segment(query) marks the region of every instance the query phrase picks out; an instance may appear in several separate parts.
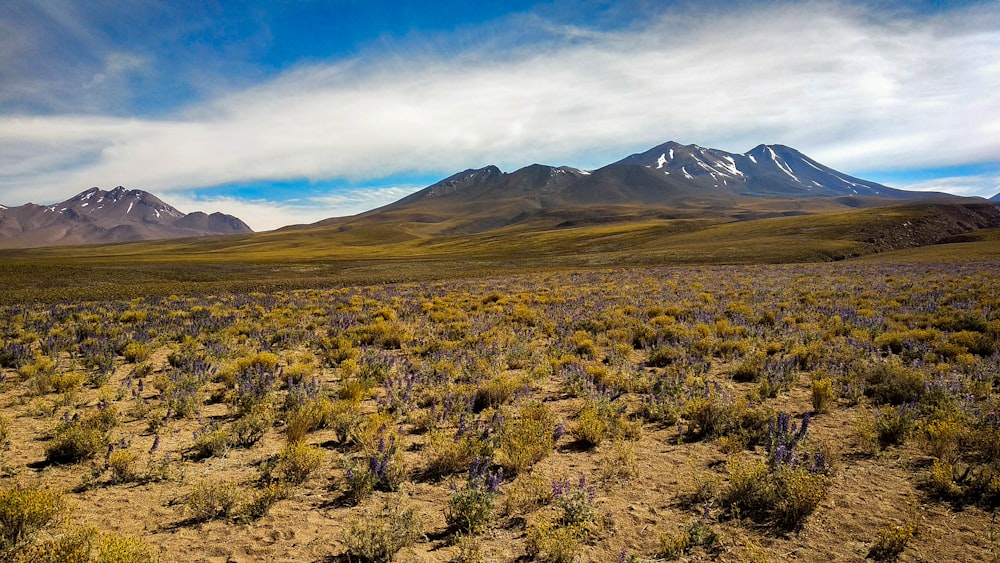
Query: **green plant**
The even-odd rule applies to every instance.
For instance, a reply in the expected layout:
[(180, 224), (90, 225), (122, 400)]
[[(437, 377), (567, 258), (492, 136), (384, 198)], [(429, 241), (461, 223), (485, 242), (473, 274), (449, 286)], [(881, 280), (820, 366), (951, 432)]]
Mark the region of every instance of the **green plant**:
[(201, 481), (194, 484), (184, 502), (192, 521), (199, 522), (228, 517), (233, 513), (238, 504), (240, 493), (236, 484), (230, 481)]
[(266, 515), (274, 504), (281, 500), (288, 498), (290, 491), (289, 485), (278, 481), (273, 481), (268, 483), (261, 489), (257, 492), (253, 498), (242, 506), (240, 510), (241, 519), (249, 521), (254, 521), (259, 519)]
[(708, 552), (716, 547), (719, 541), (719, 535), (710, 525), (700, 520), (696, 520), (687, 525), (682, 531), (676, 534), (668, 534), (664, 533), (660, 535), (657, 556), (666, 560), (675, 560), (688, 553), (695, 548), (702, 548)]
[(345, 456), (342, 461), (342, 465), (344, 469), (347, 488), (346, 495), (356, 504), (360, 502), (373, 493), (379, 482), (377, 475), (369, 468), (359, 465), (353, 460)]
[(247, 448), (251, 447), (259, 442), (274, 424), (274, 414), (270, 404), (258, 404), (230, 425), (228, 441), (233, 447)]
[(912, 433), (916, 427), (914, 407), (906, 405), (895, 407), (887, 405), (879, 409), (874, 414), (874, 426), (878, 441), (881, 447), (902, 444)]
[(833, 389), (833, 384), (830, 378), (824, 377), (812, 381), (811, 386), (811, 396), (813, 412), (817, 414), (828, 412), (834, 404), (836, 400), (836, 395)]
[(355, 520), (349, 527), (344, 538), (347, 555), (374, 562), (391, 562), (397, 553), (405, 547), (413, 545), (422, 535), (422, 525), (415, 509), (411, 507), (404, 508), (400, 502), (386, 502), (377, 515), (365, 515)]
[(899, 556), (905, 549), (907, 545), (914, 536), (917, 529), (916, 523), (907, 523), (909, 524), (887, 526), (879, 530), (868, 553), (868, 557), (878, 561), (891, 560)]
[(584, 525), (594, 520), (596, 515), (593, 505), (594, 501), (595, 489), (587, 486), (585, 477), (581, 475), (576, 486), (571, 485), (566, 479), (556, 480), (553, 484), (553, 498), (557, 507), (561, 512), (558, 521), (558, 525), (565, 526)]
[(302, 442), (291, 442), (286, 445), (274, 460), (263, 469), (266, 480), (276, 479), (282, 482), (297, 485), (302, 483), (321, 466), (324, 456), (324, 450), (320, 447), (306, 444)]
[(150, 356), (150, 352), (148, 348), (145, 344), (138, 342), (131, 342), (127, 344), (122, 352), (124, 359), (129, 363), (136, 364), (147, 360)]
[(112, 482), (117, 484), (126, 483), (137, 481), (140, 477), (138, 469), (137, 453), (132, 448), (117, 448), (109, 454), (107, 461), (107, 465), (111, 472)]
[(494, 460), (510, 474), (516, 474), (527, 469), (551, 453), (554, 447), (556, 426), (555, 418), (548, 406), (538, 401), (530, 401), (521, 405), (515, 412), (512, 420), (507, 420), (502, 424)]
[(8, 553), (30, 542), (36, 533), (51, 526), (67, 516), (68, 508), (63, 494), (59, 491), (32, 485), (25, 486), (18, 485), (0, 489), (0, 554)]
[(66, 421), (57, 426), (53, 439), (45, 448), (46, 461), (50, 463), (73, 463), (89, 459), (106, 450), (109, 442), (108, 432), (118, 424), (118, 417), (117, 412), (112, 406), (102, 406), (96, 411), (80, 419)]
[(192, 457), (195, 459), (203, 459), (211, 457), (221, 457), (227, 454), (232, 444), (232, 438), (227, 428), (217, 424), (210, 424), (197, 432), (192, 447)]
[(528, 527), (526, 538), (526, 552), (535, 560), (553, 563), (571, 563), (580, 551), (582, 542), (587, 533), (581, 525), (563, 526), (547, 521), (538, 521)]
[(475, 534), (488, 527), (494, 518), (494, 508), (497, 494), (484, 487), (472, 485), (468, 485), (464, 488), (454, 490), (450, 495), (446, 511), (446, 520), (450, 526), (461, 532)]

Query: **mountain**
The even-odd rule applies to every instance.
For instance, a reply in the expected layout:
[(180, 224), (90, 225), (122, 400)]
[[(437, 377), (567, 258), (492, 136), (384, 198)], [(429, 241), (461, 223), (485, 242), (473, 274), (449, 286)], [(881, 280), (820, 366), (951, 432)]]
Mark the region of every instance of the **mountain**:
[(1000, 193), (997, 194), (992, 197), (990, 199), (989, 197), (989, 201), (996, 202), (1000, 202)]
[(220, 213), (207, 214), (200, 212), (184, 214), (146, 191), (128, 189), (120, 186), (108, 192), (94, 187), (56, 205), (42, 206), (29, 203), (18, 207), (0, 207), (0, 248), (27, 248), (31, 247), (123, 242), (211, 235), (250, 233), (251, 229), (238, 218)]
[(741, 154), (670, 141), (592, 171), (535, 164), (507, 174), (495, 166), (465, 170), (387, 206), (350, 218), (325, 220), (318, 225), (407, 224), (423, 233), (455, 235), (483, 232), (515, 224), (548, 220), (556, 226), (646, 218), (711, 218), (745, 219), (802, 214), (839, 209), (871, 207), (919, 199), (961, 200), (948, 194), (904, 191), (848, 175), (828, 167), (785, 145), (761, 145)]
[(842, 173), (821, 164), (792, 148), (782, 145), (760, 145), (743, 154), (735, 154), (696, 145), (683, 145), (671, 141), (642, 153), (630, 155), (610, 167), (642, 166), (663, 174), (682, 178), (687, 185), (696, 186), (704, 193), (725, 193), (742, 196), (755, 197), (849, 197), (859, 196), (901, 198), (920, 197), (924, 195), (894, 189)]

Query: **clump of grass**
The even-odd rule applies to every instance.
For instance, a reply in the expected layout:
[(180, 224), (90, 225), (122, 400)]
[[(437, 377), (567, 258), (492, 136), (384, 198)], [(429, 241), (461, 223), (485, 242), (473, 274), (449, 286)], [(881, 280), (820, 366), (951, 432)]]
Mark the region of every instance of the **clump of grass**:
[(620, 406), (603, 397), (588, 398), (579, 412), (576, 422), (570, 431), (581, 442), (589, 447), (597, 446), (607, 439), (614, 438), (637, 439), (641, 431), (641, 425), (629, 420), (626, 415), (624, 405)]
[(819, 414), (829, 412), (830, 408), (835, 404), (836, 398), (836, 394), (833, 388), (832, 378), (824, 377), (813, 380), (810, 387), (812, 405), (814, 413)]
[(228, 453), (233, 441), (229, 431), (226, 427), (216, 424), (209, 424), (204, 427), (195, 433), (195, 439), (191, 449), (191, 454), (194, 459), (198, 460), (213, 457), (223, 457)]
[(45, 448), (46, 461), (50, 463), (73, 463), (90, 459), (107, 449), (109, 441), (109, 431), (118, 424), (118, 418), (117, 411), (111, 405), (100, 405), (98, 410), (82, 418), (66, 420), (57, 426), (53, 439)]
[(47, 540), (30, 546), (20, 551), (10, 560), (14, 563), (62, 563), (73, 562), (118, 563), (155, 563), (158, 559), (147, 544), (141, 539), (110, 534), (101, 534), (93, 527), (78, 527), (67, 530)]
[(86, 562), (91, 560), (91, 553), (98, 535), (96, 529), (83, 527), (70, 530), (51, 538), (25, 547), (12, 555), (9, 561), (16, 563), (57, 563), (81, 561)]
[(130, 483), (139, 480), (141, 476), (138, 466), (138, 455), (134, 449), (130, 448), (116, 448), (108, 455), (107, 466), (111, 473), (112, 482), (116, 484)]
[(8, 418), (0, 414), (0, 450), (4, 449), (8, 443), (9, 436), (10, 432), (10, 423)]
[(241, 494), (235, 482), (229, 481), (199, 481), (192, 486), (191, 490), (185, 499), (184, 504), (191, 520), (195, 522), (201, 522), (228, 517), (234, 514)]
[(101, 563), (156, 563), (158, 558), (148, 544), (139, 538), (106, 534), (97, 541), (96, 548), (95, 560)]
[(313, 398), (307, 398), (300, 404), (295, 406), (287, 415), (286, 435), (289, 442), (295, 442), (302, 441), (309, 432), (329, 426), (335, 414), (334, 402), (325, 396), (320, 396)]
[(489, 459), (476, 459), (471, 467), (469, 476), (463, 488), (455, 488), (449, 498), (446, 514), (446, 519), (449, 525), (459, 532), (470, 533), (477, 533), (488, 527), (494, 517), (494, 508), (498, 492), (498, 488), (503, 478), (502, 468), (494, 471), (490, 467)]
[(391, 562), (400, 550), (416, 543), (423, 534), (420, 518), (415, 509), (411, 507), (404, 508), (401, 503), (387, 501), (378, 514), (362, 516), (351, 523), (345, 535), (346, 553), (349, 557), (357, 557), (364, 561), (381, 562)]
[(479, 434), (467, 431), (460, 434), (439, 430), (431, 430), (427, 436), (426, 448), (428, 457), (426, 472), (429, 476), (438, 477), (460, 472), (466, 470), (477, 457), (484, 457), (488, 455), (489, 445), (480, 438)]
[(584, 527), (579, 525), (569, 526), (561, 526), (554, 522), (542, 520), (530, 525), (527, 530), (526, 541), (526, 553), (535, 560), (553, 563), (570, 563), (575, 560), (582, 548), (582, 544), (587, 532)]
[(479, 385), (475, 395), (474, 404), (474, 410), (479, 411), (489, 408), (496, 408), (510, 401), (514, 396), (517, 391), (525, 386), (525, 380), (505, 373), (494, 376)]
[(553, 414), (548, 406), (538, 401), (530, 401), (523, 404), (514, 412), (514, 416), (500, 424), (498, 443), (495, 454), (495, 461), (510, 474), (516, 474), (526, 470), (551, 453), (554, 447), (557, 425)]
[(719, 544), (719, 534), (707, 523), (701, 520), (696, 520), (687, 525), (683, 530), (675, 534), (662, 533), (659, 537), (657, 557), (667, 560), (676, 560), (697, 548), (701, 548), (707, 552), (712, 552)]
[(266, 481), (275, 480), (293, 485), (297, 485), (306, 481), (322, 464), (324, 457), (324, 450), (320, 447), (306, 444), (302, 442), (289, 442), (278, 455), (267, 463), (262, 470)]
[(267, 515), (273, 505), (289, 496), (291, 487), (287, 484), (279, 481), (272, 481), (259, 490), (250, 501), (246, 502), (240, 509), (240, 515), (242, 520), (249, 521), (255, 521)]
[(547, 504), (552, 500), (552, 493), (551, 484), (539, 474), (529, 472), (518, 475), (516, 479), (506, 487), (506, 494), (503, 501), (503, 511), (507, 516), (524, 515), (530, 513)]
[(607, 450), (602, 451), (598, 461), (603, 477), (610, 481), (625, 482), (638, 476), (639, 472), (635, 451), (634, 442), (627, 441), (622, 439), (615, 439)]
[(140, 363), (146, 361), (150, 355), (150, 350), (146, 345), (140, 342), (130, 342), (123, 348), (122, 355), (126, 361), (126, 362), (134, 364)]
[(68, 507), (63, 493), (52, 489), (31, 485), (25, 486), (18, 485), (0, 489), (0, 554), (9, 554), (31, 542), (37, 533), (56, 524), (68, 516)]
[(917, 524), (912, 522), (901, 525), (891, 525), (883, 528), (878, 531), (867, 556), (877, 561), (895, 560), (905, 549), (914, 536), (917, 530)]

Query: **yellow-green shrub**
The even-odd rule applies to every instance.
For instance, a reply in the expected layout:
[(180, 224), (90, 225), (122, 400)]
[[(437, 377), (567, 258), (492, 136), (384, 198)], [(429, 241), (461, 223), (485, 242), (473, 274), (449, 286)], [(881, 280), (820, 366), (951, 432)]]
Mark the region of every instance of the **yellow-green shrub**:
[(129, 483), (138, 480), (140, 476), (138, 470), (137, 452), (130, 448), (120, 448), (112, 451), (108, 456), (107, 463), (109, 469), (114, 483)]
[(586, 535), (586, 530), (582, 525), (561, 526), (553, 522), (545, 521), (538, 521), (529, 526), (526, 535), (526, 551), (534, 560), (555, 563), (572, 563), (582, 548), (582, 542)]
[(833, 388), (832, 381), (828, 376), (813, 380), (810, 387), (813, 412), (817, 414), (828, 412), (830, 408), (836, 401), (836, 394)]
[(33, 485), (23, 486), (17, 485), (0, 490), (0, 554), (7, 553), (31, 542), (36, 533), (53, 525), (68, 515), (68, 508), (63, 493), (58, 491)]
[(241, 495), (236, 484), (230, 481), (201, 481), (194, 484), (185, 500), (185, 505), (192, 521), (199, 522), (228, 517), (233, 514)]
[(377, 515), (366, 515), (352, 521), (344, 537), (347, 554), (365, 561), (392, 561), (398, 551), (415, 543), (422, 536), (422, 526), (419, 516), (412, 507), (405, 508), (399, 504), (387, 502)]
[(285, 446), (274, 460), (265, 470), (265, 480), (276, 480), (295, 485), (302, 483), (321, 466), (324, 458), (324, 450), (319, 447), (306, 444), (302, 442), (290, 442)]
[(527, 469), (551, 453), (554, 447), (555, 418), (548, 406), (538, 401), (529, 401), (520, 406), (504, 424), (501, 430), (494, 460), (509, 473), (516, 474)]
[(287, 415), (286, 435), (289, 442), (301, 442), (309, 432), (329, 426), (333, 419), (335, 411), (334, 402), (324, 395), (314, 398), (308, 398), (301, 404), (294, 407)]
[(877, 561), (892, 560), (902, 553), (915, 534), (917, 527), (915, 523), (909, 523), (901, 525), (890, 525), (879, 530), (868, 553), (868, 557)]
[(126, 361), (133, 364), (142, 362), (148, 359), (150, 355), (150, 350), (145, 344), (138, 342), (131, 342), (126, 345), (122, 353), (123, 356)]

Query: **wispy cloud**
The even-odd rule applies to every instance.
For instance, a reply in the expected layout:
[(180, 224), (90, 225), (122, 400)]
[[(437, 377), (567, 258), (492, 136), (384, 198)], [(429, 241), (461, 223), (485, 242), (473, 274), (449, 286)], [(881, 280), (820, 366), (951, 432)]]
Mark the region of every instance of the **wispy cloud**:
[[(257, 86), (221, 95), (159, 120), (76, 116), (0, 117), (0, 179), (0, 189), (6, 204), (60, 199), (77, 187), (125, 185), (158, 191), (199, 188), (245, 181), (340, 178), (362, 183), (399, 174), (442, 173), (493, 163), (509, 169), (536, 162), (593, 167), (670, 138), (740, 152), (762, 142), (789, 144), (843, 171), (940, 166), (995, 160), (1000, 153), (1000, 13), (993, 5), (933, 15), (889, 16), (852, 4), (824, 3), (743, 4), (735, 11), (666, 13), (638, 27), (608, 31), (560, 26), (528, 17), (517, 19), (517, 37), (537, 36), (528, 45), (494, 36), (489, 42), (447, 47), (413, 45), (403, 54), (301, 66)], [(238, 212), (236, 200), (225, 202), (229, 213)], [(288, 203), (289, 217), (296, 214), (300, 208)]]
[(358, 188), (342, 190), (322, 196), (280, 201), (258, 198), (245, 199), (228, 196), (202, 195), (181, 192), (164, 194), (164, 199), (170, 204), (185, 213), (196, 211), (225, 213), (237, 216), (256, 231), (271, 230), (290, 225), (311, 223), (333, 217), (350, 216), (391, 203), (416, 191), (423, 186), (393, 186), (373, 188)]
[(917, 182), (903, 183), (899, 187), (907, 190), (943, 192), (964, 196), (979, 196), (988, 198), (1000, 193), (1000, 175), (967, 175), (963, 176), (943, 177)]

